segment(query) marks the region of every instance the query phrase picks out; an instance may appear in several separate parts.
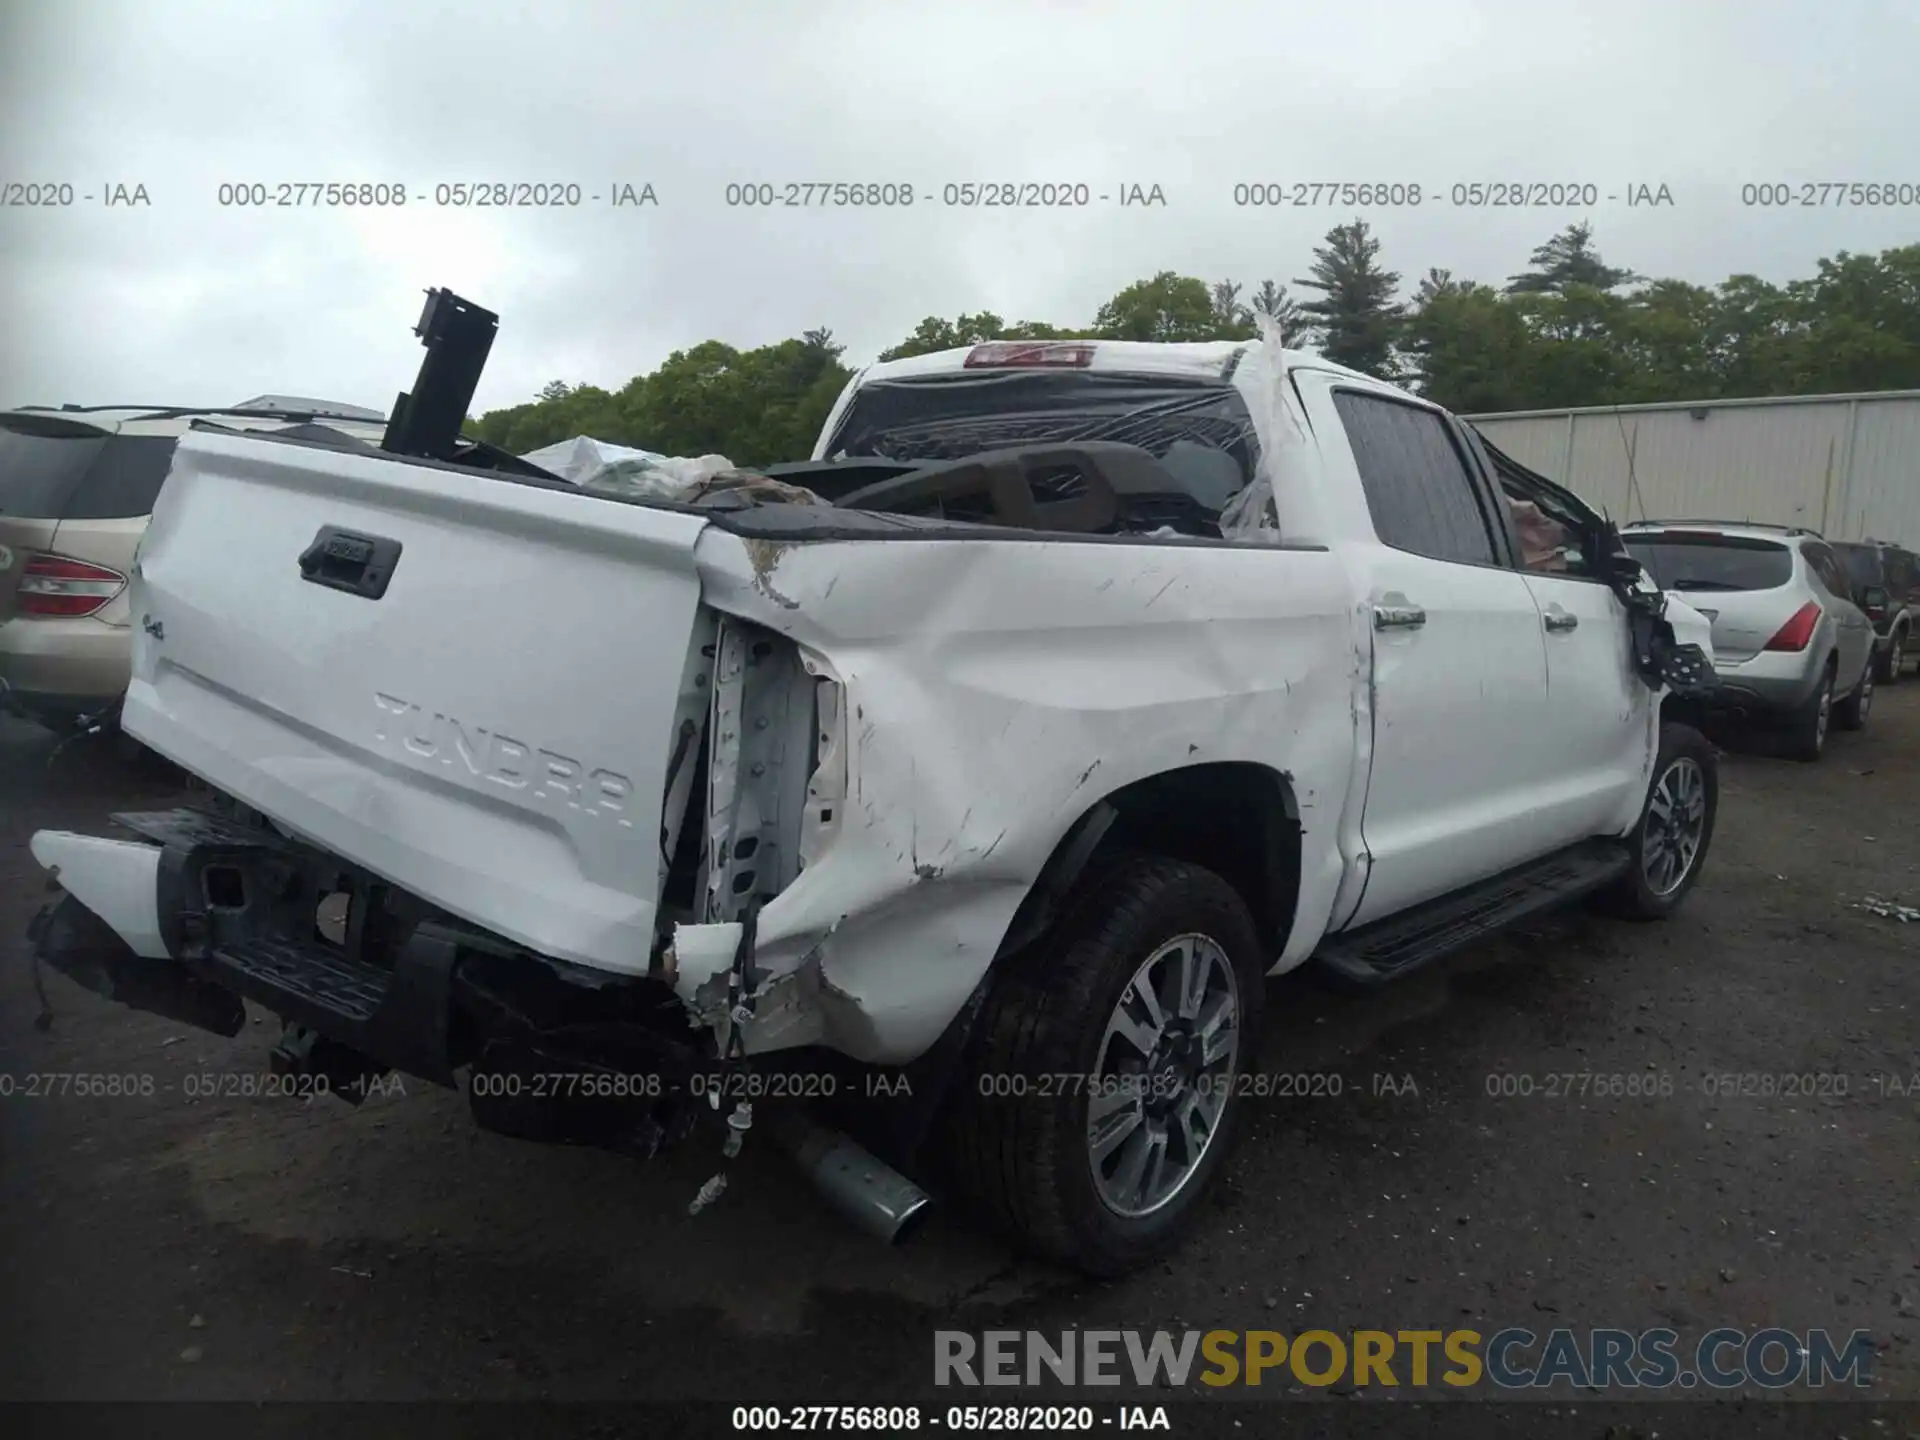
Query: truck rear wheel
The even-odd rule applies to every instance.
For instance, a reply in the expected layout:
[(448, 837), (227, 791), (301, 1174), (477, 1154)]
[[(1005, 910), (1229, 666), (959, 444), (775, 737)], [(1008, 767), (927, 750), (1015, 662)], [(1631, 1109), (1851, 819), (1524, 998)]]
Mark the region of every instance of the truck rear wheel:
[(951, 1158), (955, 1181), (983, 1213), (1029, 1251), (1103, 1277), (1127, 1273), (1172, 1246), (1190, 1223), (1229, 1152), (1238, 1119), (1235, 1078), (1254, 1061), (1264, 981), (1262, 950), (1247, 907), (1229, 883), (1200, 866), (1156, 856), (1130, 855), (1102, 869), (1080, 888), (1049, 935), (1011, 963), (988, 998), (971, 1084), (957, 1111)]

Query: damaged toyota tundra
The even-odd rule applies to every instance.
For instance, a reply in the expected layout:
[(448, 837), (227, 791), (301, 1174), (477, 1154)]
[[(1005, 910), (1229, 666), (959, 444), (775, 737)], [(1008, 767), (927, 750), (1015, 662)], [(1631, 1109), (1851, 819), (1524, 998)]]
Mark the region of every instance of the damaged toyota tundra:
[(33, 959), (116, 1001), (235, 1037), (251, 1003), (284, 1022), (271, 1063), (353, 1102), (394, 1072), (462, 1088), (487, 1129), (650, 1156), (666, 1144), (711, 1146), (715, 1171), (688, 1209), (723, 1206), (728, 1163), (744, 1144), (779, 1143), (847, 1216), (891, 1240), (948, 1196), (1028, 1250), (1102, 1276), (1127, 1272), (1176, 1242), (1222, 1171), (1256, 1071), (1266, 980), (1305, 964), (1346, 987), (1385, 983), (1547, 907), (1584, 900), (1631, 919), (1668, 916), (1699, 878), (1716, 822), (1716, 752), (1665, 710), (1713, 683), (1707, 622), (1644, 575), (1608, 521), (1432, 403), (1279, 342), (994, 342), (868, 366), (846, 385), (808, 461), (712, 475), (671, 495), (585, 488), (459, 434), (498, 320), (448, 291), (432, 291), (418, 330), (428, 352), (382, 443), (197, 428), (181, 442), (130, 580), (139, 631), (122, 726), (198, 782), (192, 808), (115, 815), (118, 837), (42, 831), (31, 842), (53, 894), (32, 927)]

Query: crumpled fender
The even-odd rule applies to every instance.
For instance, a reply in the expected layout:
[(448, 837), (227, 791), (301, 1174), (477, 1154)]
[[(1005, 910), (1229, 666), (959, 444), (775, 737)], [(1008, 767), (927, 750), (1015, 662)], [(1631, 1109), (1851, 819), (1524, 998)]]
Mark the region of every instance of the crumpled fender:
[[(1188, 765), (1253, 760), (1290, 775), (1305, 832), (1300, 917), (1284, 958), (1299, 959), (1324, 927), (1344, 865), (1337, 843), (1356, 759), (1354, 726), (1366, 703), (1365, 652), (1341, 560), (1329, 550), (1255, 546), (1079, 543), (1046, 539), (926, 538), (788, 543), (708, 528), (695, 551), (706, 604), (783, 633), (842, 687), (848, 763), (845, 821), (829, 848), (759, 912), (754, 962), (767, 978), (745, 1041), (750, 1049), (822, 1042), (860, 1059), (892, 1063), (914, 1058), (940, 1034), (990, 964), (1021, 900), (1072, 823), (1098, 800), (1135, 781)], [(701, 1016), (723, 1023), (732, 927), (680, 926), (676, 936), (676, 987)]]

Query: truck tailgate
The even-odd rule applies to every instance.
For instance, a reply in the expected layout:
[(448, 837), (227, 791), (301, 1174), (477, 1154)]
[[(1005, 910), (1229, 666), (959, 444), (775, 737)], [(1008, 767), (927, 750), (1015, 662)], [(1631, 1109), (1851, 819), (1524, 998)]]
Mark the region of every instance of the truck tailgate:
[(702, 518), (520, 484), (479, 473), (253, 437), (197, 432), (182, 441), (134, 570), (134, 670), (122, 720), (129, 733), (308, 840), (455, 914), (553, 957), (630, 973), (648, 965), (661, 865), (661, 810), (677, 697), (700, 603), (692, 555)]

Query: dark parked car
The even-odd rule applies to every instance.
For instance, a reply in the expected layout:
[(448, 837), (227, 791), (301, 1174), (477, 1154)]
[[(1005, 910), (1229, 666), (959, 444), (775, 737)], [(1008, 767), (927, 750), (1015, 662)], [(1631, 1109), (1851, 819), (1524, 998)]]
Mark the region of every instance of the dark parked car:
[(1879, 683), (1893, 683), (1902, 676), (1907, 658), (1918, 653), (1909, 641), (1920, 616), (1920, 554), (1888, 542), (1866, 541), (1834, 544), (1832, 548), (1840, 556), (1854, 589), (1853, 597), (1873, 623), (1876, 634), (1875, 657)]

